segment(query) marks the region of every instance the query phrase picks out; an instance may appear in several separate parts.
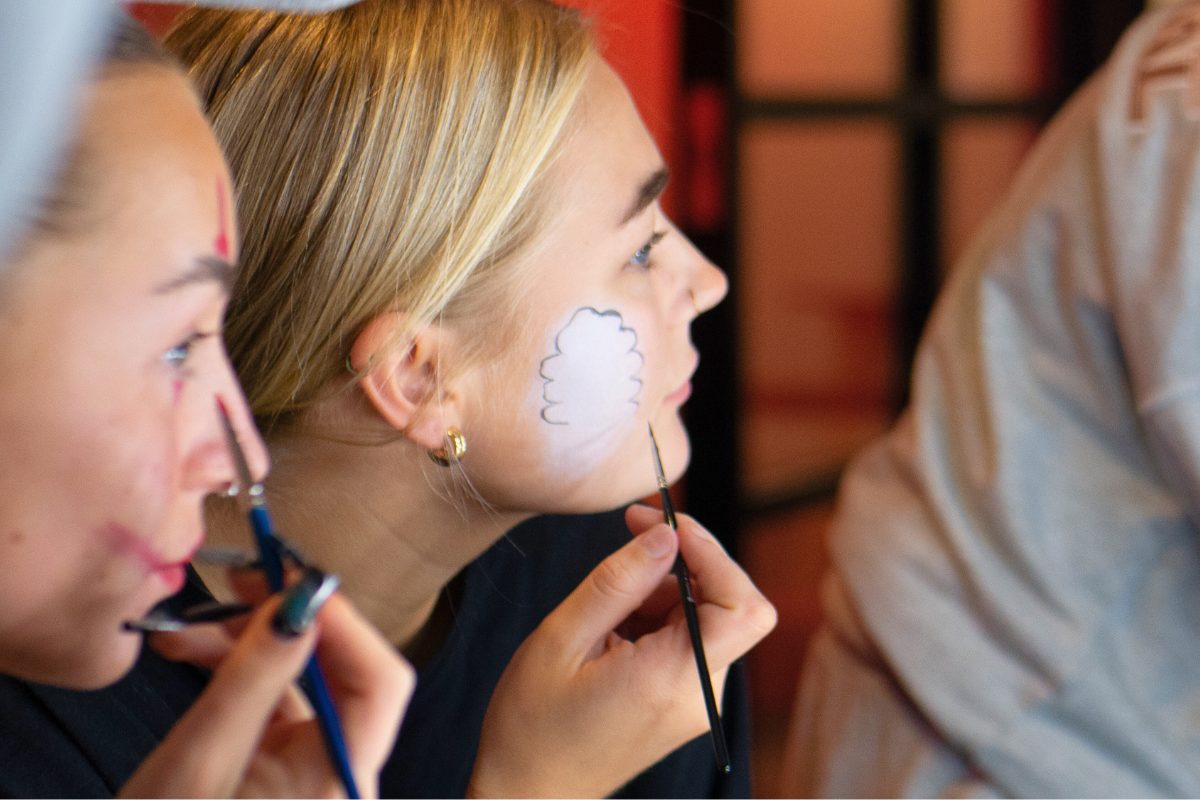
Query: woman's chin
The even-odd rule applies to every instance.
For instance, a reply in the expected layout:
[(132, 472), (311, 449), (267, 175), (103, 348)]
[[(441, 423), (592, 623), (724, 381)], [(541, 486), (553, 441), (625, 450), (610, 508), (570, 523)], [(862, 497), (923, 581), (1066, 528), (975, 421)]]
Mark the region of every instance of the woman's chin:
[[(578, 514), (599, 513), (622, 507), (658, 493), (653, 451), (646, 423), (642, 421), (635, 424), (623, 434), (618, 446), (598, 462), (576, 464), (578, 477), (572, 478), (569, 469), (550, 468), (548, 461), (541, 466), (541, 477), (536, 495), (520, 500), (514, 497), (510, 505), (529, 509), (535, 513)], [(652, 422), (668, 483), (672, 484), (681, 478), (687, 468), (690, 456), (690, 445), (687, 432), (675, 410), (664, 410)]]
[(119, 681), (132, 669), (140, 654), (143, 642), (142, 635), (123, 631), (118, 623), (114, 623), (110, 632), (95, 631), (95, 640), (73, 644), (66, 658), (62, 650), (45, 654), (45, 658), (35, 659), (38, 663), (24, 663), (3, 671), (16, 677), (35, 682), (75, 690), (87, 691), (101, 689)]
[[(660, 414), (661, 420), (656, 420), (653, 424), (654, 434), (659, 450), (668, 484), (674, 484), (685, 474), (690, 461), (690, 442), (687, 430), (676, 410)], [(657, 483), (653, 488), (657, 491)]]

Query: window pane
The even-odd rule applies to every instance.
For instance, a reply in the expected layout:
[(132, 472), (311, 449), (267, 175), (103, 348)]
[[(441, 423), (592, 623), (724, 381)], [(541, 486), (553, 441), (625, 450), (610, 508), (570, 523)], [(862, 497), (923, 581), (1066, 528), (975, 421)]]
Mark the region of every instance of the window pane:
[(959, 258), (989, 214), (1004, 197), (1020, 165), (1038, 132), (1038, 124), (1025, 120), (968, 119), (950, 123), (944, 130), (942, 146), (942, 188), (943, 206), (942, 249), (944, 267), (949, 267)]
[(750, 96), (799, 95), (838, 95), (876, 96), (894, 93), (902, 73), (901, 0), (743, 0), (737, 4), (739, 79), (743, 92)]
[(1011, 98), (1035, 95), (1047, 86), (1047, 38), (1048, 0), (941, 0), (941, 80), (946, 93), (961, 99)]
[(831, 502), (746, 525), (739, 539), (739, 560), (755, 584), (774, 605), (778, 614), (778, 624), (774, 631), (749, 653), (746, 660), (753, 726), (752, 797), (786, 797), (778, 783), (784, 743), (807, 645), (821, 622), (820, 589), (829, 561), (825, 546), (826, 533), (833, 508)]
[(886, 425), (894, 373), (891, 326), (897, 243), (897, 136), (887, 122), (842, 122), (756, 123), (745, 126), (740, 146), (740, 185), (739, 278), (743, 376), (746, 394), (743, 434), (746, 486), (752, 493), (772, 491), (835, 466)]

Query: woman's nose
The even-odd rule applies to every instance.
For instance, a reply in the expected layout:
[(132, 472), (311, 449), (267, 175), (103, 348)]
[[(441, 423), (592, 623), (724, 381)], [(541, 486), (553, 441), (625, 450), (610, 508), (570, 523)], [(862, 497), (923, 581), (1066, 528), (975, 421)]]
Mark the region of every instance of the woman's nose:
[(713, 264), (689, 243), (689, 247), (693, 250), (696, 265), (692, 272), (689, 290), (696, 308), (697, 313), (702, 313), (714, 307), (726, 296), (729, 286), (725, 273)]

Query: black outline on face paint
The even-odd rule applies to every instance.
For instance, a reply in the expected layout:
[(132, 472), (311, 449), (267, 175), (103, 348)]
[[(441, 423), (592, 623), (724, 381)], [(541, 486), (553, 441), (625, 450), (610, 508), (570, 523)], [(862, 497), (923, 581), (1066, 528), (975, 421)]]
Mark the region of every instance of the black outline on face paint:
[[(628, 352), (636, 354), (642, 362), (635, 374), (640, 374), (641, 369), (645, 362), (644, 355), (637, 349), (638, 337), (635, 329), (624, 324), (623, 316), (615, 309), (602, 312), (592, 306), (585, 306), (576, 310), (566, 325), (556, 334), (554, 342), (555, 352), (540, 361), (539, 374), (543, 380), (543, 399), (547, 404), (540, 412), (541, 418), (548, 424), (566, 426), (568, 422), (555, 422), (546, 418), (545, 414), (552, 407), (564, 403), (551, 401), (546, 396), (546, 389), (553, 379), (545, 375), (544, 370), (546, 363), (552, 359), (564, 355), (559, 346), (559, 339), (563, 333), (575, 320), (578, 315), (583, 312), (590, 312), (600, 317), (613, 316), (617, 318), (619, 326), (619, 332), (628, 331), (633, 334), (634, 342)], [(629, 379), (638, 383), (638, 389), (628, 401), (636, 407), (640, 407), (640, 403), (635, 399), (639, 394), (644, 384), (640, 378), (632, 377)]]

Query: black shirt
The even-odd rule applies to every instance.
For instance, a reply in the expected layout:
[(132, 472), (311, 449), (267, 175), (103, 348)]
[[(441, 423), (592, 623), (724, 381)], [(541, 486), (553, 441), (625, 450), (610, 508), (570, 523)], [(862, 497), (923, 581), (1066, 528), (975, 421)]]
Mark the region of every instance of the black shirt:
[[(621, 511), (601, 515), (537, 517), (513, 529), (466, 569), (461, 607), (446, 642), (419, 675), (417, 689), (405, 717), (395, 749), (381, 775), (381, 797), (463, 797), (469, 781), (484, 715), (493, 689), (518, 646), (601, 560), (631, 540)], [(728, 776), (718, 774), (709, 736), (698, 737), (646, 771), (617, 793), (618, 797), (748, 797), (750, 792), (748, 715), (743, 675), (740, 666), (731, 671), (724, 697), (724, 722), (733, 768)]]
[[(133, 670), (116, 684), (97, 691), (75, 691), (35, 684), (0, 675), (0, 797), (111, 797), (161, 740), (203, 689), (209, 675), (202, 669), (165, 660), (145, 646)], [(168, 602), (180, 609), (210, 599), (194, 572), (189, 569), (188, 585)]]
[[(537, 517), (515, 528), (463, 571), (461, 600), (445, 642), (422, 670), (395, 747), (381, 775), (381, 797), (463, 797), (473, 765), (482, 721), (494, 687), (518, 646), (603, 558), (630, 540), (621, 511), (598, 515)], [(31, 684), (0, 676), (0, 793), (12, 796), (112, 796), (203, 688), (205, 674), (199, 669), (167, 662), (146, 648), (132, 672), (114, 686), (94, 692), (75, 692)], [(623, 797), (748, 797), (750, 755), (746, 698), (742, 670), (735, 664), (726, 686), (723, 715), (733, 768), (729, 775), (718, 775), (708, 735), (693, 740), (630, 782), (617, 795)], [(182, 605), (198, 601), (200, 588), (189, 584)]]

